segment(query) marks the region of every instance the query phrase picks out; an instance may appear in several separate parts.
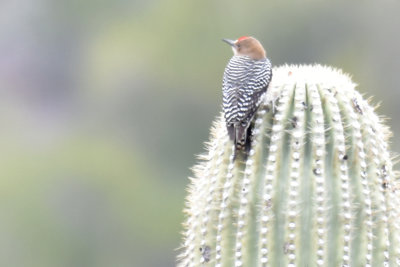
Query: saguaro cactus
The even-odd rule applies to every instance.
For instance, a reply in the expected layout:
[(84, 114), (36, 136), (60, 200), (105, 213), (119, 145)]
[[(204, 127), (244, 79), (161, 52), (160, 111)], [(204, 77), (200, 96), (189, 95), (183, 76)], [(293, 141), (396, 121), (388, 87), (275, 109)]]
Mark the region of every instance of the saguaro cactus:
[(233, 161), (233, 146), (228, 137), (223, 116), (218, 117), (211, 131), (211, 139), (207, 146), (209, 152), (201, 156), (202, 162), (194, 167), (195, 177), (191, 179), (186, 208), (187, 219), (185, 223), (184, 238), (178, 266), (334, 266), (400, 266), (400, 204), (399, 189), (387, 144), (389, 130), (356, 90), (349, 77), (334, 69), (318, 66), (283, 66), (275, 69), (265, 102), (256, 115), (249, 157), (239, 156)]

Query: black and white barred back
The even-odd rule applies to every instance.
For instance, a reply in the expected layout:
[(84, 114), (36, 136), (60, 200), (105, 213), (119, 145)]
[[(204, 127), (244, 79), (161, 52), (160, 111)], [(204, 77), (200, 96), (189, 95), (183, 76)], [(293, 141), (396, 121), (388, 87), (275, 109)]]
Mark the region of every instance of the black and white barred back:
[(248, 144), (248, 132), (250, 132), (250, 125), (255, 114), (261, 102), (266, 91), (272, 76), (272, 70), (270, 61), (266, 58), (259, 60), (255, 60), (245, 56), (233, 56), (230, 60), (225, 70), (223, 78), (223, 108), (229, 136), (234, 143), (237, 150)]

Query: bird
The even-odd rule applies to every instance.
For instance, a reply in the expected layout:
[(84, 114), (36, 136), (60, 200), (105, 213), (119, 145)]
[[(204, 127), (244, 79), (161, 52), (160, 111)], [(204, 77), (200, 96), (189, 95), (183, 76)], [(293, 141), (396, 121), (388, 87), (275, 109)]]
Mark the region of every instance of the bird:
[(221, 39), (231, 46), (234, 54), (226, 66), (223, 76), (222, 91), (224, 116), (229, 137), (234, 142), (234, 150), (233, 159), (235, 160), (237, 153), (241, 150), (249, 151), (251, 144), (250, 136), (253, 127), (252, 123), (254, 116), (262, 101), (267, 91), (268, 86), (272, 77), (272, 69), (270, 60), (267, 57), (266, 52), (262, 45), (256, 38), (249, 36), (243, 36), (235, 40)]

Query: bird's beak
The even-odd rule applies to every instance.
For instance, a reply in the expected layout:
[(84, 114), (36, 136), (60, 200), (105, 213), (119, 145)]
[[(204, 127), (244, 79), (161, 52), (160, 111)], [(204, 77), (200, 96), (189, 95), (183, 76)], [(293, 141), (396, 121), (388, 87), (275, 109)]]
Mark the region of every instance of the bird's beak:
[(226, 42), (228, 44), (233, 47), (236, 47), (235, 42), (234, 40), (226, 39), (222, 39), (222, 41)]

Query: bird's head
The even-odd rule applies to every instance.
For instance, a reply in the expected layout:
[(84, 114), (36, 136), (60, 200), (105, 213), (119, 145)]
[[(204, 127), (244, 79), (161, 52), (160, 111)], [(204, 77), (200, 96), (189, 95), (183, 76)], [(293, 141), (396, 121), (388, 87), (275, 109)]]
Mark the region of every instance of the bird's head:
[(247, 56), (253, 59), (258, 60), (262, 59), (266, 57), (266, 52), (261, 44), (258, 40), (253, 37), (246, 36), (242, 36), (236, 40), (224, 39), (222, 40), (227, 43), (231, 46), (235, 56)]

